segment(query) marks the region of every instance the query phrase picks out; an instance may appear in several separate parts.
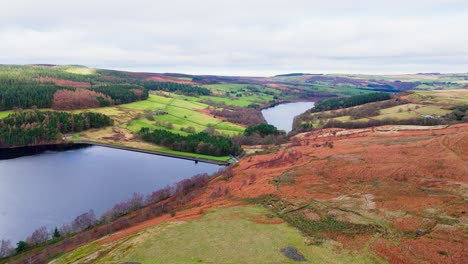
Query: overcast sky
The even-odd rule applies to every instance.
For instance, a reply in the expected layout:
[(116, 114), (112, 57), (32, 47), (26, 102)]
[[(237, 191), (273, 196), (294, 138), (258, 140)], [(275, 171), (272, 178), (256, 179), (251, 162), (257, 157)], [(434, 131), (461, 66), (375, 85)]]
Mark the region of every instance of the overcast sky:
[(468, 72), (468, 0), (304, 0), (166, 0), (111, 0), (0, 0), (0, 64), (29, 64), (33, 63), (76, 64), (105, 68), (160, 72), (179, 72), (199, 74), (263, 75), (294, 72), (327, 73), (331, 72), (368, 73), (457, 72)]

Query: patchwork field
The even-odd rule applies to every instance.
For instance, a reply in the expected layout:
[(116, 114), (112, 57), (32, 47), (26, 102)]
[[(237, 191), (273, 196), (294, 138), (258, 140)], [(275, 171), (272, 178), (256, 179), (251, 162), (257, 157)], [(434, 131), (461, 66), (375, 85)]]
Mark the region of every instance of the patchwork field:
[[(244, 128), (241, 126), (227, 122), (197, 111), (209, 107), (208, 105), (188, 100), (186, 96), (175, 95), (166, 93), (165, 96), (172, 96), (170, 97), (164, 97), (159, 95), (151, 94), (148, 100), (124, 105), (121, 107), (131, 109), (141, 109), (149, 111), (162, 111), (167, 112), (167, 114), (161, 115), (151, 115), (155, 120), (151, 121), (147, 118), (139, 118), (132, 121), (126, 128), (134, 132), (138, 131), (143, 127), (155, 128), (169, 130), (174, 133), (187, 134), (187, 133), (180, 130), (182, 128), (193, 127), (196, 132), (200, 132), (210, 127), (214, 128), (218, 132), (232, 136), (243, 132)], [(168, 128), (164, 126), (157, 125), (155, 121), (159, 121), (164, 124), (171, 123), (174, 128)]]
[(371, 119), (382, 119), (389, 118), (401, 120), (405, 119), (421, 117), (419, 116), (424, 115), (429, 115), (442, 116), (451, 112), (451, 110), (443, 109), (441, 107), (433, 105), (428, 106), (424, 105), (414, 104), (406, 104), (383, 109), (381, 110), (379, 115), (368, 118), (358, 119), (355, 121), (359, 121)]
[(468, 89), (456, 89), (452, 90), (446, 90), (424, 91), (413, 91), (415, 92), (407, 97), (411, 100), (414, 100), (423, 103), (428, 103), (444, 105), (455, 105), (468, 104)]
[[(115, 121), (113, 128), (94, 129), (81, 133), (74, 134), (74, 141), (82, 141), (97, 142), (107, 144), (160, 152), (170, 154), (194, 158), (201, 158), (216, 161), (227, 161), (230, 157), (218, 157), (170, 150), (166, 148), (157, 146), (140, 141), (135, 135), (141, 128), (146, 127), (154, 129), (161, 129), (184, 135), (188, 135), (188, 133), (180, 130), (185, 128), (192, 127), (195, 132), (201, 132), (208, 128), (211, 128), (222, 134), (232, 136), (240, 134), (244, 131), (244, 127), (222, 120), (214, 118), (197, 110), (208, 108), (208, 105), (187, 99), (192, 97), (167, 93), (152, 93), (147, 100), (117, 106), (97, 108), (82, 110), (76, 110), (71, 112), (96, 112), (108, 115)], [(153, 113), (160, 111), (167, 112), (167, 114), (159, 115)], [(155, 120), (148, 120), (149, 117)]]
[[(324, 111), (317, 113), (304, 113), (301, 117), (302, 120), (300, 124), (310, 124), (315, 128), (319, 128), (334, 120), (351, 124), (354, 122), (366, 122), (372, 120), (397, 120), (401, 121), (428, 118), (439, 119), (451, 114), (454, 110), (451, 108), (453, 107), (467, 104), (468, 93), (468, 89), (458, 89), (456, 90), (415, 91), (405, 95), (398, 95), (400, 103), (388, 101), (377, 102), (329, 111)], [(386, 107), (384, 103), (389, 103)]]
[[(229, 160), (229, 157), (220, 157), (175, 151), (162, 147), (146, 143), (138, 139), (135, 135), (141, 128), (146, 127), (154, 129), (161, 129), (188, 136), (188, 132), (181, 131), (181, 129), (192, 128), (195, 133), (203, 131), (208, 128), (213, 129), (219, 133), (230, 136), (234, 136), (243, 132), (245, 128), (240, 125), (231, 123), (227, 121), (215, 118), (211, 115), (206, 114), (199, 110), (203, 110), (211, 106), (199, 102), (200, 98), (164, 92), (150, 93), (148, 100), (140, 101), (122, 105), (69, 111), (73, 113), (88, 112), (93, 112), (100, 113), (110, 116), (114, 121), (114, 126), (100, 129), (93, 129), (80, 133), (75, 133), (73, 139), (75, 141), (95, 142), (100, 143), (158, 152), (193, 158), (200, 158), (208, 160), (219, 161), (223, 162)], [(13, 111), (4, 111), (0, 113), (0, 119), (9, 115)], [(159, 111), (167, 113), (162, 115), (154, 114)]]
[[(281, 90), (276, 89), (257, 85), (231, 84), (215, 84), (211, 85), (206, 85), (204, 86), (212, 91), (215, 96), (201, 96), (199, 100), (204, 100), (209, 99), (219, 103), (224, 103), (228, 105), (240, 106), (241, 107), (246, 107), (252, 104), (258, 104), (260, 105), (265, 104), (275, 99), (275, 95), (276, 97), (281, 95)], [(288, 96), (281, 96), (281, 99), (288, 99)]]

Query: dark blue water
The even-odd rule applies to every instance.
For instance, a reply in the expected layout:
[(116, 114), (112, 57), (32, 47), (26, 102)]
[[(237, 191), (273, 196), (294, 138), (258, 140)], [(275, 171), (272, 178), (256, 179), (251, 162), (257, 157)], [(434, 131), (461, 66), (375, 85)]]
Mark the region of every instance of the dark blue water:
[(284, 130), (289, 133), (292, 129), (294, 117), (305, 112), (305, 111), (310, 109), (314, 106), (314, 102), (296, 102), (294, 103), (288, 103), (282, 104), (266, 109), (262, 110), (262, 113), (266, 121), (270, 124), (276, 126), (280, 130)]
[(10, 239), (14, 242), (25, 239), (37, 228), (44, 225), (51, 229), (72, 221), (76, 216), (92, 208), (98, 216), (109, 209), (116, 203), (129, 198), (135, 191), (145, 195), (198, 173), (212, 173), (218, 170), (219, 166), (200, 162), (196, 164), (192, 161), (134, 152), (95, 146), (85, 148), (58, 152), (54, 151), (47, 151), (36, 155), (20, 157), (6, 160), (0, 160), (0, 239)]

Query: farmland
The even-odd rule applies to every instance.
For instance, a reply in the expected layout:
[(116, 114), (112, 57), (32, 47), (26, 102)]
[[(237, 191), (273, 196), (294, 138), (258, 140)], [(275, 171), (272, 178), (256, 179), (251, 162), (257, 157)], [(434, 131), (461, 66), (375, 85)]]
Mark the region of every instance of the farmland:
[[(438, 106), (432, 105), (429, 106), (417, 104), (405, 104), (397, 106), (381, 109), (380, 114), (372, 117), (366, 118), (355, 119), (355, 121), (363, 121), (373, 119), (379, 120), (389, 118), (400, 120), (419, 117), (422, 115), (431, 115), (442, 116), (451, 112), (450, 110), (444, 109)], [(352, 120), (351, 116), (343, 116), (335, 118), (336, 120), (345, 121), (350, 121)]]
[(456, 90), (418, 91), (409, 92), (409, 94), (397, 95), (392, 100), (364, 104), (356, 106), (328, 111), (306, 113), (302, 114), (295, 122), (296, 131), (300, 131), (302, 127), (309, 127), (320, 128), (326, 126), (333, 126), (333, 122), (336, 121), (349, 125), (374, 121), (390, 122), (389, 120), (393, 120), (392, 122), (409, 122), (409, 120), (417, 121), (423, 119), (433, 119), (432, 121), (438, 120), (441, 122), (447, 119), (452, 119), (453, 107), (466, 104), (467, 93), (468, 89), (459, 89)]
[(458, 89), (454, 90), (447, 90), (425, 91), (416, 91), (408, 97), (411, 99), (422, 103), (437, 104), (449, 106), (465, 104), (468, 104), (468, 89)]
[[(181, 96), (173, 94), (165, 93), (166, 97), (158, 95), (150, 95), (149, 100), (124, 105), (121, 107), (133, 110), (145, 110), (154, 111), (158, 110), (166, 112), (168, 113), (164, 115), (153, 115), (154, 120), (164, 123), (173, 123), (173, 128), (167, 130), (184, 134), (184, 132), (179, 129), (187, 127), (194, 127), (196, 132), (200, 132), (210, 127), (223, 134), (231, 135), (235, 135), (243, 132), (244, 128), (241, 126), (237, 125), (217, 119), (197, 111), (208, 107), (208, 105), (193, 101), (189, 101), (186, 96)], [(146, 118), (140, 118), (131, 122), (127, 128), (135, 132), (140, 130), (143, 127), (147, 127), (163, 129), (167, 129), (167, 127), (155, 125), (155, 122), (151, 121)]]
[[(110, 116), (114, 122), (113, 127), (89, 130), (74, 134), (73, 140), (139, 148), (169, 153), (175, 151), (143, 142), (138, 135), (141, 128), (160, 129), (185, 136), (193, 133), (206, 132), (232, 137), (243, 133), (246, 126), (258, 124), (264, 121), (260, 113), (261, 108), (287, 101), (307, 101), (330, 97), (363, 95), (374, 92), (398, 92), (416, 89), (411, 95), (407, 96), (408, 104), (381, 110), (378, 115), (356, 118), (346, 115), (335, 116), (331, 119), (347, 122), (358, 122), (367, 120), (400, 119), (413, 118), (423, 115), (434, 115), (441, 116), (450, 112), (449, 107), (458, 104), (466, 104), (466, 95), (461, 87), (466, 84), (465, 75), (435, 74), (401, 75), (389, 76), (330, 74), (291, 74), (268, 77), (246, 77), (178, 75), (151, 73), (135, 73), (89, 68), (82, 66), (25, 66), (8, 65), (0, 67), (0, 80), (3, 84), (0, 90), (0, 102), (4, 98), (4, 111), (0, 111), (0, 118), (4, 118), (13, 110), (36, 108), (40, 110), (63, 110), (75, 113), (84, 112), (96, 112)], [(316, 127), (327, 122), (331, 118), (320, 121), (316, 119), (308, 123)], [(193, 154), (177, 153), (192, 158)], [(219, 162), (220, 157), (211, 157)]]

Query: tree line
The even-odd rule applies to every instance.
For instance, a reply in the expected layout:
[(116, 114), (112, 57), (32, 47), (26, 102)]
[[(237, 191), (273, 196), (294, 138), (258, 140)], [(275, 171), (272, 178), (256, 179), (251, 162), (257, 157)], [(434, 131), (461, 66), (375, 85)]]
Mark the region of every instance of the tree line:
[(242, 135), (235, 136), (232, 140), (236, 143), (240, 145), (269, 145), (273, 144), (277, 145), (285, 143), (289, 140), (285, 132), (278, 130), (275, 126), (267, 124), (262, 123), (257, 125), (247, 127)]
[(166, 147), (172, 150), (195, 153), (214, 156), (238, 155), (243, 151), (238, 144), (234, 144), (230, 138), (219, 135), (210, 135), (204, 132), (202, 132), (185, 136), (177, 134), (164, 130), (151, 130), (148, 128), (142, 128), (139, 133), (143, 140), (149, 142)]
[(7, 117), (0, 120), (0, 146), (21, 146), (52, 142), (63, 139), (60, 137), (64, 133), (68, 133), (79, 132), (87, 129), (104, 127), (112, 124), (112, 120), (108, 116), (98, 113), (89, 112), (77, 114), (72, 114), (65, 112), (37, 111), (14, 112)]
[(249, 136), (253, 134), (254, 133), (258, 133), (262, 136), (271, 135), (278, 135), (281, 133), (280, 132), (275, 126), (268, 124), (263, 123), (256, 125), (247, 127), (244, 132), (244, 135)]
[[(91, 88), (95, 92), (103, 94), (109, 97), (113, 100), (115, 104), (122, 104), (134, 102), (140, 100), (144, 100), (148, 98), (148, 90), (138, 86), (132, 85), (123, 85), (111, 84), (107, 85), (99, 86)], [(100, 104), (106, 104), (106, 100), (100, 100)], [(107, 106), (103, 105), (101, 106)]]
[(461, 121), (468, 121), (468, 104), (463, 104), (465, 105), (460, 105), (451, 107), (450, 109), (454, 111), (453, 112), (446, 115), (445, 117), (452, 120)]
[(175, 83), (171, 82), (158, 82), (152, 81), (150, 82), (143, 82), (142, 85), (145, 89), (149, 90), (160, 91), (165, 91), (175, 93), (179, 93), (187, 95), (197, 96), (206, 95), (210, 95), (211, 91), (208, 89), (204, 87), (194, 86), (186, 84)]
[[(44, 83), (28, 80), (5, 78), (0, 78), (0, 110), (10, 110), (16, 108), (21, 108), (25, 109), (34, 107), (41, 108), (50, 108), (56, 105), (57, 109), (75, 109), (84, 108), (88, 106), (95, 107), (96, 105), (101, 106), (107, 106), (113, 104), (119, 104), (128, 103), (140, 100), (144, 100), (148, 98), (148, 91), (142, 87), (135, 85), (126, 85), (112, 84), (100, 86), (96, 86), (88, 89), (59, 86), (52, 83)], [(78, 105), (81, 105), (85, 107), (74, 108)]]
[(58, 90), (68, 89), (73, 91), (73, 88), (61, 87), (54, 84), (45, 83), (16, 79), (0, 78), (0, 110), (8, 110), (16, 108), (31, 108), (35, 106), (39, 108), (50, 108), (52, 104), (53, 94)]
[(311, 112), (318, 112), (338, 109), (342, 108), (346, 108), (378, 101), (382, 101), (391, 99), (391, 94), (387, 93), (367, 93), (369, 94), (357, 95), (345, 98), (336, 98), (324, 100), (319, 101), (311, 110)]

